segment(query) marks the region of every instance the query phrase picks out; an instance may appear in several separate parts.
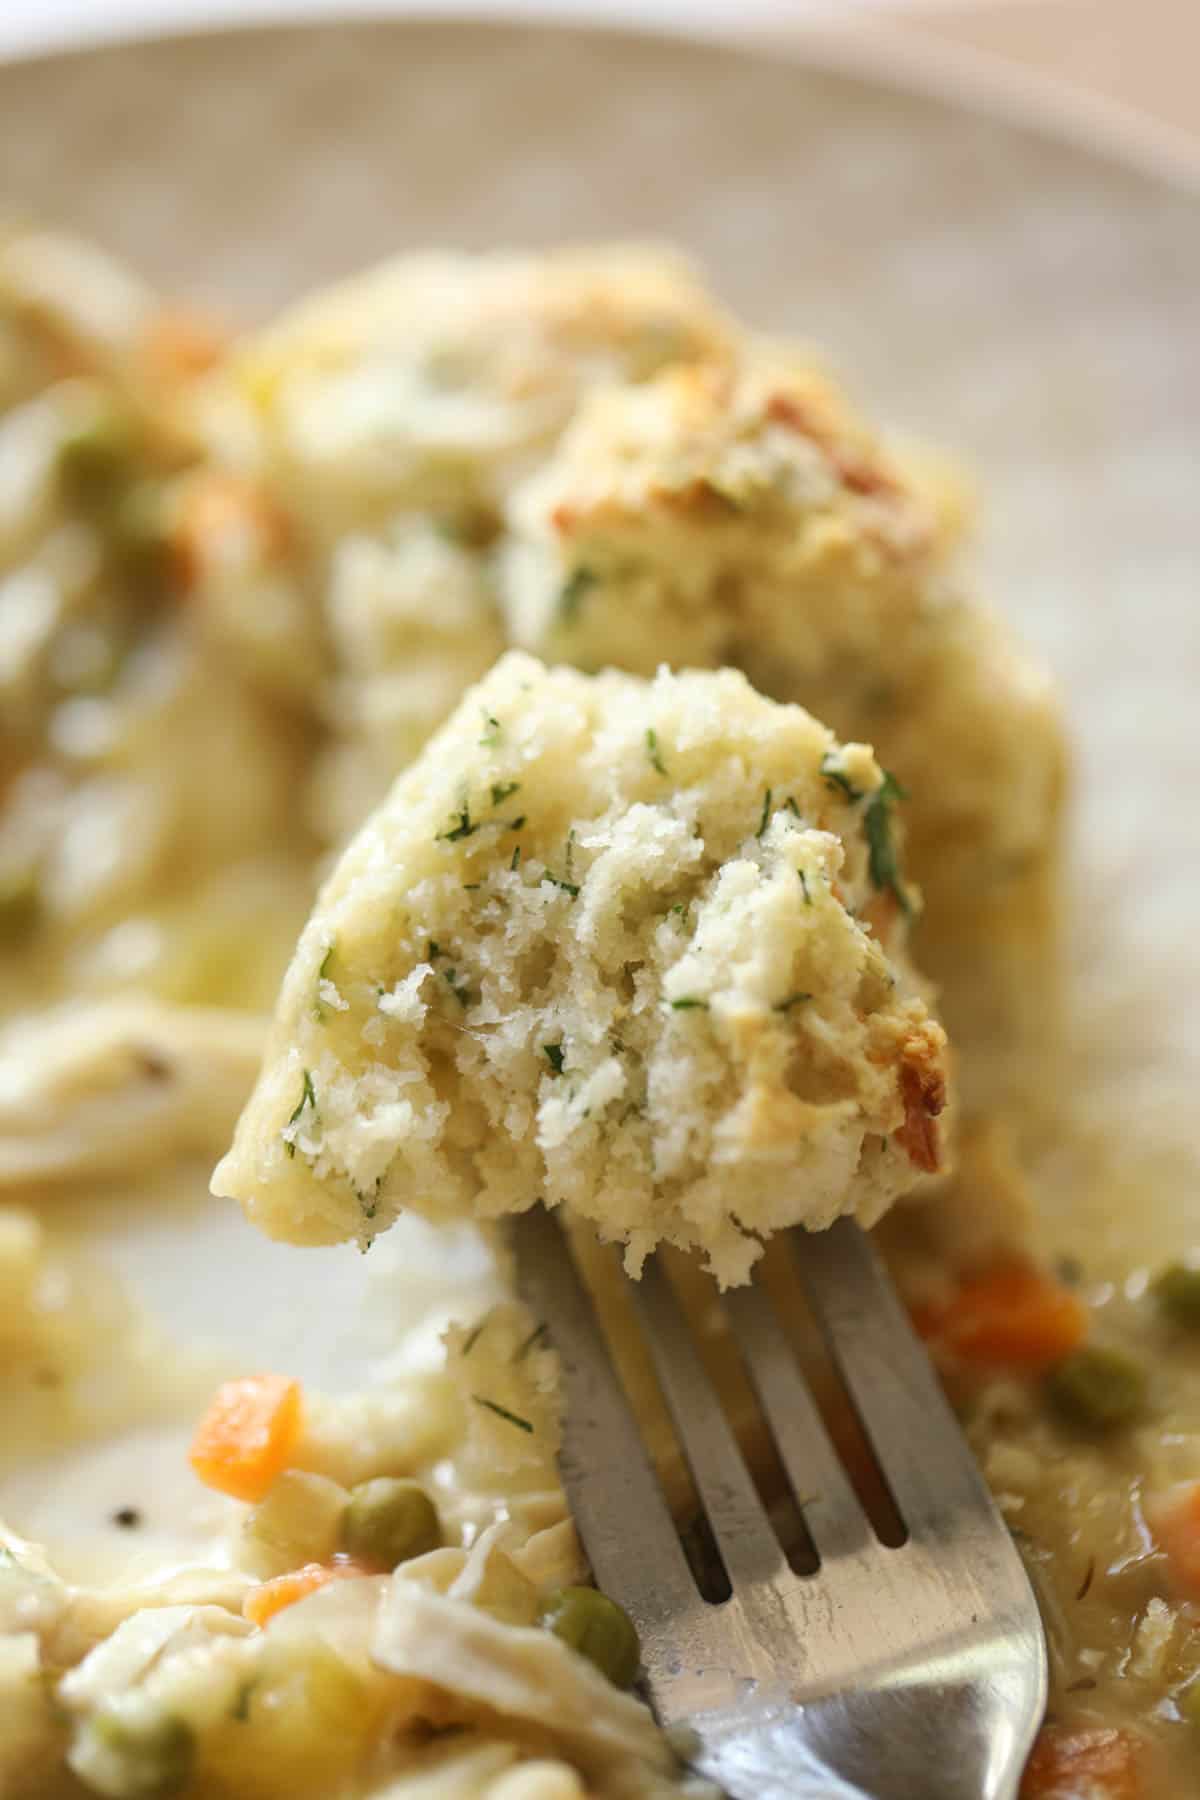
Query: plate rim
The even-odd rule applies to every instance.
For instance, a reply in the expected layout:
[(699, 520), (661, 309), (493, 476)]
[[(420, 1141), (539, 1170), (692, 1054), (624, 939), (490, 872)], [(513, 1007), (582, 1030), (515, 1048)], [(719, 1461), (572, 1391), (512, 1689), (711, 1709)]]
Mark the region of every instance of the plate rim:
[(399, 0), (287, 0), (287, 11), (271, 0), (184, 0), (172, 18), (156, 17), (152, 0), (135, 0), (131, 11), (109, 24), (93, 12), (72, 37), (0, 48), (0, 78), (25, 68), (45, 70), (94, 57), (224, 39), (326, 32), (346, 27), (412, 36), (487, 34), (511, 38), (552, 32), (561, 39), (618, 41), (636, 50), (675, 46), (750, 63), (783, 58), (804, 72), (850, 81), (902, 98), (939, 106), (968, 120), (979, 118), (1113, 167), (1189, 197), (1200, 197), (1200, 139), (1124, 103), (1079, 89), (985, 51), (907, 37), (888, 17), (845, 27), (823, 14), (785, 33), (756, 11), (740, 21), (699, 6), (691, 16), (648, 16), (636, 0), (581, 0), (568, 14), (553, 0), (451, 0), (436, 9)]

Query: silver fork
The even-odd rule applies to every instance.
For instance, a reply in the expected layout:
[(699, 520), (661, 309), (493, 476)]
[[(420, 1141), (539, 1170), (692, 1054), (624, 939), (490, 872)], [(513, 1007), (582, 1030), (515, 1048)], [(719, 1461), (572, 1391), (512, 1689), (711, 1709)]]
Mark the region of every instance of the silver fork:
[(840, 1461), (769, 1300), (757, 1286), (732, 1291), (722, 1302), (818, 1558), (816, 1572), (798, 1575), (790, 1568), (696, 1351), (673, 1291), (653, 1258), (634, 1292), (639, 1321), (732, 1591), (721, 1604), (705, 1601), (697, 1585), (565, 1239), (552, 1217), (537, 1207), (515, 1223), (519, 1284), (561, 1356), (566, 1400), (561, 1474), (597, 1583), (628, 1610), (641, 1633), (645, 1689), (662, 1725), (692, 1729), (691, 1765), (738, 1800), (1012, 1800), (1046, 1702), (1046, 1651), (1037, 1608), (1023, 1565), (888, 1278), (861, 1230), (846, 1220), (819, 1234), (790, 1234), (807, 1298), (885, 1476), (908, 1536), (895, 1548), (880, 1543)]

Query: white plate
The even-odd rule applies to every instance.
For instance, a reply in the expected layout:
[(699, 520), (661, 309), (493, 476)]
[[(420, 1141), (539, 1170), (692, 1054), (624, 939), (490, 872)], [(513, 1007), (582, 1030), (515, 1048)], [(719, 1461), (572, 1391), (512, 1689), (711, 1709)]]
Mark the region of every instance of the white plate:
[[(1195, 720), (1200, 671), (1197, 297), (1200, 293), (1200, 197), (1078, 147), (875, 82), (771, 57), (615, 34), (525, 27), (392, 24), (251, 31), (101, 50), (0, 67), (0, 159), (9, 201), (92, 234), (180, 293), (244, 319), (401, 246), (540, 244), (634, 234), (677, 239), (705, 264), (719, 292), (745, 317), (825, 344), (870, 409), (965, 452), (987, 498), (980, 558), (988, 587), (1062, 674), (1079, 748), (1080, 901), (1071, 930), (1081, 970), (1081, 1050), (1044, 1085), (1078, 1107), (1094, 1137), (1042, 1172), (1049, 1236), (1117, 1269), (1151, 1245), (1200, 1240), (1200, 1188), (1188, 1136), (1200, 1079), (1200, 737)], [(198, 1211), (187, 1223), (188, 1262), (178, 1256), (184, 1221), (164, 1221), (151, 1235), (114, 1223), (110, 1252), (184, 1332), (218, 1316), (232, 1342), (320, 1366), (348, 1325), (345, 1310), (296, 1309), (289, 1253), (257, 1246), (229, 1217)], [(352, 1317), (362, 1273), (348, 1256), (304, 1264), (307, 1303), (335, 1270)], [(1092, 1214), (1059, 1224), (1055, 1196), (1087, 1174)]]

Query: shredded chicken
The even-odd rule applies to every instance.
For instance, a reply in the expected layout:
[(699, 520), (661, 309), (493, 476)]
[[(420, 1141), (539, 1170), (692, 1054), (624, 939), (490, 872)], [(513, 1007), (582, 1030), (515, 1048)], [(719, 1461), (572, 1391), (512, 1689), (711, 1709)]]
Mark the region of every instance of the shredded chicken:
[(62, 1006), (33, 1019), (19, 1020), (0, 1033), (0, 1187), (15, 1187), (40, 1181), (132, 1173), (174, 1156), (215, 1151), (228, 1136), (256, 1075), (263, 1041), (262, 1025), (255, 1017), (219, 1009), (169, 1006), (142, 999)]

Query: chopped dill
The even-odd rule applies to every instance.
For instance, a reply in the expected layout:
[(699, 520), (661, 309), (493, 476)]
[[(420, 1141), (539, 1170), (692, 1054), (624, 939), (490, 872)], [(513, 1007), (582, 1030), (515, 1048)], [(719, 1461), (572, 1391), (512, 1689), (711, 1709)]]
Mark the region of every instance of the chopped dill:
[(672, 1010), (684, 1011), (689, 1010), (710, 1010), (710, 1003), (702, 998), (693, 996), (684, 996), (670, 1000), (669, 1004)]
[(522, 854), (520, 845), (519, 844), (514, 847), (509, 867), (511, 872), (519, 869)]
[(773, 795), (770, 787), (765, 790), (759, 825), (755, 836), (760, 839), (764, 836), (769, 822)]
[(487, 1398), (473, 1394), (472, 1399), (479, 1405), (490, 1411), (502, 1419), (529, 1434), (533, 1434), (533, 1426), (531, 1422), (501, 1405)]
[(812, 906), (813, 901), (805, 870), (799, 869), (797, 872), (802, 888), (804, 896), (804, 902), (806, 906)]
[[(291, 1127), (298, 1122), (306, 1108), (316, 1111), (316, 1098), (311, 1073), (306, 1067), (303, 1071), (302, 1090), (301, 1097), (287, 1121), (287, 1126)], [(288, 1138), (285, 1142), (285, 1148), (289, 1157), (295, 1158), (296, 1148), (294, 1140)]]
[(442, 971), (443, 977), (451, 991), (459, 1002), (464, 1008), (471, 1003), (471, 993), (469, 987), (458, 979), (458, 971), (453, 967)]
[(330, 968), (335, 952), (335, 940), (331, 940), (325, 950), (317, 972), (317, 992), (311, 1009), (313, 1019), (319, 1023), (323, 1023), (326, 1017), (326, 1011), (322, 1001), (320, 990), (321, 983), (328, 978)]
[(464, 1357), (470, 1354), (485, 1328), (488, 1320), (486, 1313), (483, 1318), (478, 1321), (469, 1332), (463, 1344), (461, 1353)]
[(555, 1076), (563, 1074), (564, 1064), (564, 1050), (561, 1042), (543, 1044), (542, 1049)]
[(534, 1347), (547, 1338), (548, 1334), (548, 1327), (545, 1321), (541, 1321), (516, 1350), (511, 1360), (513, 1364), (521, 1363)]
[(567, 893), (572, 899), (577, 897), (580, 891), (578, 884), (557, 877), (547, 872), (542, 877), (543, 882), (547, 882)]
[(503, 803), (503, 801), (518, 791), (521, 783), (514, 781), (505, 783), (492, 784), (490, 791), (493, 808)]
[(651, 764), (658, 774), (665, 777), (668, 773), (659, 748), (656, 730), (652, 728), (647, 728), (645, 735), (646, 750)]
[(478, 741), (481, 747), (495, 747), (500, 741), (503, 734), (503, 729), (499, 720), (485, 711), (483, 715), (484, 732)]
[(907, 796), (906, 791), (890, 772), (885, 772), (882, 784), (871, 797), (863, 816), (863, 826), (868, 846), (870, 879), (877, 889), (891, 891), (905, 915), (912, 915), (912, 902), (902, 882), (892, 831), (894, 804)]
[(473, 835), (479, 829), (479, 825), (471, 820), (468, 801), (464, 800), (458, 812), (451, 815), (453, 823), (450, 828), (438, 834), (435, 841), (455, 842)]
[(774, 1007), (775, 1012), (786, 1013), (795, 1005), (812, 1000), (813, 996), (811, 992), (796, 991), (788, 996)]
[(837, 764), (837, 753), (827, 752), (822, 759), (820, 771), (828, 787), (839, 790), (848, 801), (853, 803), (863, 798), (863, 791), (855, 786)]

